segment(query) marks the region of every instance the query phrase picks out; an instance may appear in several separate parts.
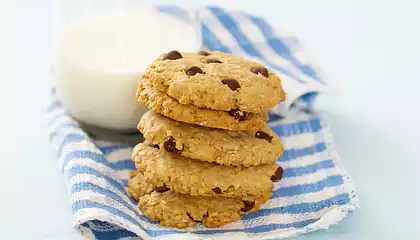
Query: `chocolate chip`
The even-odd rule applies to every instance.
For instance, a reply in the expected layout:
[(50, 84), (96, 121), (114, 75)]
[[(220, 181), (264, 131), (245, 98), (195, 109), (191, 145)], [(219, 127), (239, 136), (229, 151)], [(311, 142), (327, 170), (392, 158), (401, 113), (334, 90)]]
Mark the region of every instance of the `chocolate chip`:
[(137, 177), (135, 176), (139, 173), (135, 170), (133, 172), (132, 170), (129, 174), (129, 178), (131, 179), (135, 177)]
[(207, 58), (207, 60), (206, 58), (204, 62), (207, 63), (222, 63), (222, 62), (216, 59), (211, 58)]
[(230, 116), (232, 116), (239, 121), (243, 121), (247, 119), (247, 113), (236, 109), (233, 109), (228, 112)]
[(253, 67), (249, 70), (252, 72), (258, 75), (258, 73), (259, 73), (264, 76), (267, 77), (268, 77), (269, 73), (268, 75), (268, 70), (266, 68), (262, 67)]
[(206, 56), (210, 55), (208, 52), (204, 51), (199, 51), (198, 54), (201, 55)]
[(155, 148), (160, 149), (159, 145), (158, 144), (154, 144), (150, 143), (149, 146)]
[(271, 177), (270, 179), (274, 182), (280, 181), (282, 179), (283, 173), (283, 168), (280, 166), (279, 166), (276, 171)]
[(220, 188), (218, 187), (216, 187), (212, 189), (212, 191), (218, 194), (221, 194), (222, 192)]
[(255, 133), (255, 137), (257, 138), (264, 139), (271, 143), (271, 142), (273, 138), (273, 136), (271, 136), (268, 134), (262, 131), (258, 131)]
[(228, 85), (229, 88), (233, 91), (234, 91), (239, 88), (240, 88), (240, 85), (238, 81), (234, 79), (228, 78), (222, 80), (222, 83)]
[(244, 208), (241, 208), (241, 211), (245, 212), (249, 211), (254, 208), (255, 204), (255, 202), (253, 201), (248, 201), (244, 200), (243, 202), (244, 204)]
[(198, 73), (200, 74), (204, 74), (203, 70), (200, 68), (196, 66), (192, 66), (188, 68), (186, 72), (187, 75), (189, 76), (193, 76), (197, 74)]
[(170, 190), (171, 189), (165, 186), (167, 185), (162, 185), (164, 186), (156, 187), (155, 186), (154, 191), (161, 193), (165, 192)]
[(167, 53), (163, 56), (163, 60), (173, 60), (182, 59), (182, 57), (181, 53), (175, 50), (171, 51)]
[(187, 212), (188, 217), (193, 221), (197, 223), (200, 223), (202, 221), (196, 220), (190, 215), (191, 214)]
[(169, 152), (175, 152), (179, 151), (176, 147), (176, 142), (174, 137), (172, 136), (168, 136), (165, 140), (163, 144), (165, 150)]

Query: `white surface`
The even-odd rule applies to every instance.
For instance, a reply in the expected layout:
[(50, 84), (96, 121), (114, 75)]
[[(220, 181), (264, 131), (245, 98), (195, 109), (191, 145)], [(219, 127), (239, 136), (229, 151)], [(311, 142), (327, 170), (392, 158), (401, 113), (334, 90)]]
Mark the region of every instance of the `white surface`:
[[(341, 89), (341, 95), (325, 97), (320, 103), (325, 110), (325, 118), (331, 124), (337, 147), (347, 168), (351, 174), (359, 191), (362, 208), (340, 224), (330, 229), (297, 238), (306, 239), (416, 239), (420, 237), (418, 216), (420, 216), (420, 184), (418, 176), (420, 165), (418, 141), (420, 116), (417, 105), (420, 100), (420, 64), (418, 60), (420, 55), (420, 36), (417, 25), (420, 21), (419, 2), (406, 0), (398, 1), (361, 0), (345, 1), (324, 0), (310, 1), (295, 0), (288, 1), (243, 1), (240, 8), (268, 17), (291, 30), (299, 36), (323, 68)], [(43, 112), (47, 104), (47, 94), (52, 26), (52, 16), (46, 0), (32, 1), (22, 1), (4, 6), (0, 2), (0, 70), (1, 92), (0, 106), (3, 112), (0, 126), (3, 137), (0, 153), (2, 158), (0, 221), (2, 239), (76, 239), (76, 235), (71, 235), (70, 222), (70, 210), (64, 185), (56, 166), (46, 134)], [(238, 8), (238, 1), (215, 1), (225, 6)]]
[[(57, 90), (63, 104), (75, 118), (89, 124), (102, 127), (129, 131), (135, 129), (142, 114), (147, 110), (145, 106), (139, 104), (135, 99), (137, 85), (142, 73), (155, 58), (162, 53), (175, 49), (186, 51), (197, 51), (200, 46), (194, 28), (187, 24), (166, 14), (159, 13), (151, 9), (144, 8), (124, 13), (111, 13), (97, 17), (93, 20), (88, 20), (71, 27), (61, 26), (66, 30), (60, 37), (59, 44), (54, 63), (54, 74), (56, 78)], [(92, 15), (98, 14), (92, 10)]]

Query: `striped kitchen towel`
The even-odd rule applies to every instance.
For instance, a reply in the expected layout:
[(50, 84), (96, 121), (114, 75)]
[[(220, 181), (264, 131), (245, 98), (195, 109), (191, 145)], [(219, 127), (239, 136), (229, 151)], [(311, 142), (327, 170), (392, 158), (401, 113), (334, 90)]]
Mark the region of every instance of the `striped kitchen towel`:
[[(59, 166), (69, 188), (74, 227), (89, 239), (232, 239), (276, 239), (298, 235), (325, 228), (337, 223), (358, 206), (357, 196), (351, 180), (343, 166), (333, 144), (333, 140), (327, 124), (315, 113), (311, 109), (314, 97), (326, 87), (317, 70), (303, 60), (295, 37), (281, 35), (261, 18), (239, 12), (229, 12), (217, 7), (209, 7), (200, 11), (200, 15), (204, 46), (211, 50), (219, 50), (256, 59), (278, 73), (283, 80), (289, 101), (270, 112), (269, 126), (282, 138), (285, 149), (283, 156), (277, 161), (284, 169), (283, 181), (276, 183), (272, 198), (257, 212), (243, 216), (243, 220), (218, 228), (206, 228), (201, 225), (192, 229), (177, 229), (161, 227), (158, 223), (151, 222), (139, 211), (134, 200), (128, 195), (126, 187), (130, 170), (134, 170), (134, 165), (130, 158), (133, 146), (125, 143), (105, 141), (89, 135), (81, 128), (78, 122), (71, 118), (62, 106), (53, 88), (51, 93), (52, 101), (47, 111), (48, 117), (49, 135), (57, 154)], [(160, 6), (158, 10), (183, 18), (183, 9), (172, 6)], [(139, 142), (142, 135), (138, 135)]]

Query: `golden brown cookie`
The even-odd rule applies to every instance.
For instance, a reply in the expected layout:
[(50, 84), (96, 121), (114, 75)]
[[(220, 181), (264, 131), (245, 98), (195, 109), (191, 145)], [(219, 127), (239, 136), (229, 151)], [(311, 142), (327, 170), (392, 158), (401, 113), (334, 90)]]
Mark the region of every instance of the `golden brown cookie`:
[(248, 199), (266, 198), (271, 195), (273, 188), (273, 181), (279, 181), (282, 176), (283, 169), (275, 163), (249, 167), (245, 167), (223, 166), (218, 164), (190, 159), (155, 148), (146, 143), (140, 143), (133, 149), (133, 159), (138, 170), (144, 174), (146, 181), (155, 186), (166, 187), (179, 193), (197, 196), (219, 196), (240, 198), (250, 200)]
[(261, 204), (265, 203), (269, 199), (259, 199), (255, 201), (244, 201), (239, 199), (222, 197), (214, 197), (192, 196), (178, 193), (168, 189), (160, 189), (158, 188), (154, 191), (149, 191), (148, 183), (145, 183), (142, 174), (138, 173), (136, 177), (129, 179), (129, 186), (142, 186), (138, 188), (132, 188), (130, 193), (134, 198), (139, 197), (139, 208), (146, 217), (152, 221), (159, 221), (161, 225), (165, 226), (181, 228), (189, 227), (193, 227), (200, 223), (207, 227), (218, 227), (241, 219), (241, 214), (251, 213), (259, 209)]
[(181, 104), (176, 100), (170, 97), (164, 92), (160, 92), (155, 89), (147, 78), (143, 78), (139, 83), (137, 94), (137, 99), (149, 108), (158, 113), (175, 120), (187, 123), (199, 125), (207, 127), (231, 130), (239, 131), (240, 130), (257, 130), (265, 126), (268, 119), (268, 116), (266, 112), (258, 113), (247, 113), (234, 110), (229, 112), (219, 111), (203, 108), (199, 108), (192, 105), (185, 105)]
[(145, 181), (143, 174), (138, 174), (140, 173), (137, 170), (130, 172), (130, 178), (128, 182), (128, 191), (131, 196), (138, 201), (140, 197), (144, 195), (153, 191), (153, 185), (150, 184)]
[(218, 129), (214, 129), (178, 122), (151, 111), (143, 115), (138, 125), (138, 128), (148, 142), (158, 145), (162, 149), (169, 152), (175, 152), (180, 155), (186, 157), (203, 161), (212, 162), (224, 165), (251, 166), (270, 163), (274, 163), (277, 158), (281, 156), (283, 149), (279, 137), (266, 126), (256, 131), (231, 131)]
[(177, 100), (184, 105), (192, 105), (201, 108), (207, 108), (215, 110), (226, 111), (234, 109), (238, 109), (245, 112), (252, 112), (257, 113), (264, 112), (275, 106), (279, 102), (285, 100), (285, 94), (278, 76), (257, 62), (250, 61), (240, 57), (221, 52), (192, 53), (172, 51), (162, 55), (152, 63), (142, 76), (149, 79), (158, 91), (165, 92), (171, 97)]

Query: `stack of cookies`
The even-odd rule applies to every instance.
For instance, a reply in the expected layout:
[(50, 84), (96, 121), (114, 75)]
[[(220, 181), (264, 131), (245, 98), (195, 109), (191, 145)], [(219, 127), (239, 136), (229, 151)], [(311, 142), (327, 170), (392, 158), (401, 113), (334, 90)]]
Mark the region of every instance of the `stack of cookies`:
[(145, 141), (134, 148), (132, 156), (137, 169), (130, 177), (128, 189), (131, 195), (139, 201), (139, 207), (143, 214), (152, 221), (159, 221), (161, 225), (182, 228), (195, 226), (198, 222), (208, 227), (220, 226), (241, 219), (241, 215), (257, 211), (270, 197), (274, 187), (273, 183), (281, 179), (284, 170), (274, 162), (284, 153), (280, 140), (265, 124), (268, 119), (267, 110), (284, 100), (285, 95), (279, 78), (260, 64), (221, 52), (180, 53), (176, 50), (162, 55), (147, 69), (139, 83), (137, 99), (151, 110), (143, 115), (138, 125), (139, 131), (143, 133)]

